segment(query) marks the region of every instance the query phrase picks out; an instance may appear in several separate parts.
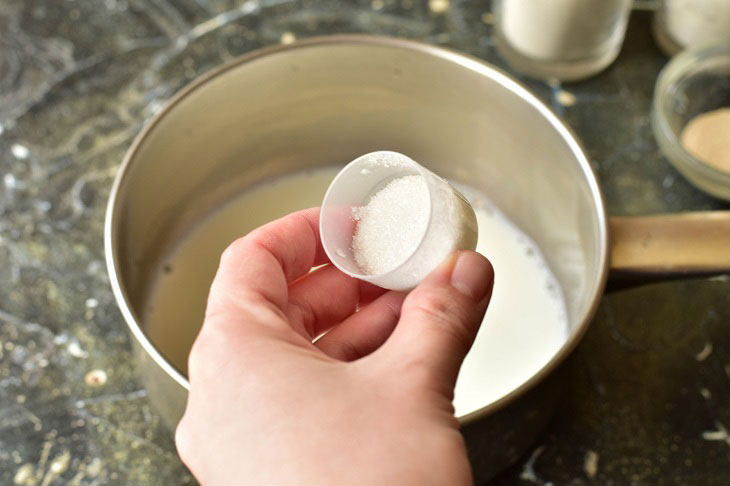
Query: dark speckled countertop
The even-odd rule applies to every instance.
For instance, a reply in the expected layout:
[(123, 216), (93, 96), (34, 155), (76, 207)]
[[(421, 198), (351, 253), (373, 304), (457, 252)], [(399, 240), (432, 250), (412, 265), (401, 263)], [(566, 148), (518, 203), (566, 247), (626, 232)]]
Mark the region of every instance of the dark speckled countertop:
[[(116, 169), (134, 135), (173, 93), (204, 71), (255, 48), (317, 34), (341, 32), (369, 32), (414, 38), (464, 51), (502, 66), (490, 39), (491, 19), (488, 0), (375, 0), (369, 1), (207, 0), (0, 0), (0, 343), (0, 485), (185, 484), (194, 482), (177, 458), (170, 433), (164, 429), (134, 374), (125, 324), (113, 300), (103, 261), (102, 228), (106, 200)], [(494, 481), (500, 485), (561, 484), (728, 484), (730, 465), (730, 281), (720, 278), (655, 285), (607, 296), (570, 369), (570, 379), (558, 412), (542, 438), (520, 463)], [(604, 188), (611, 215), (720, 208), (724, 206), (694, 189), (666, 163), (652, 137), (648, 116), (655, 77), (666, 60), (653, 46), (648, 13), (635, 11), (623, 52), (611, 68), (589, 81), (562, 86), (525, 82), (572, 125), (589, 151)]]

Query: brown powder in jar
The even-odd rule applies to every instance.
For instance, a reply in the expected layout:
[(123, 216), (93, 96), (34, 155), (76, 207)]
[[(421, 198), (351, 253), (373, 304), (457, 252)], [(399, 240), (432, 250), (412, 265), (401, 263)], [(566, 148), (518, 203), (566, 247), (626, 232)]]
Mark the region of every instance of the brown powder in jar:
[(685, 150), (704, 163), (717, 169), (730, 174), (730, 108), (723, 108), (701, 114), (692, 119), (684, 128), (681, 135), (681, 143)]

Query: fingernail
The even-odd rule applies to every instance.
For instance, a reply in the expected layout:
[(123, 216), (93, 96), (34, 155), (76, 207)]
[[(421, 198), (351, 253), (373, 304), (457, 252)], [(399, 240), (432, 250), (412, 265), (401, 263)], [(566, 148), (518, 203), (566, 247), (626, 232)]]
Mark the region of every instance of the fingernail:
[(491, 285), (493, 277), (492, 267), (485, 257), (475, 252), (465, 251), (459, 254), (451, 275), (451, 285), (464, 294), (472, 298), (475, 302), (479, 302), (485, 297)]

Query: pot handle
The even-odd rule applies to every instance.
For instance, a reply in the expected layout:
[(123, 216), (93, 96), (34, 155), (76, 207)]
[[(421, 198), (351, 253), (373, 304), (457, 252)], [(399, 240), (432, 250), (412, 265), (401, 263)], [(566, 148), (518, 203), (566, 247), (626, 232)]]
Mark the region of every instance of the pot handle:
[(610, 291), (653, 282), (683, 278), (730, 274), (730, 211), (705, 211), (667, 214), (636, 217), (610, 217), (611, 248), (609, 281), (607, 287)]

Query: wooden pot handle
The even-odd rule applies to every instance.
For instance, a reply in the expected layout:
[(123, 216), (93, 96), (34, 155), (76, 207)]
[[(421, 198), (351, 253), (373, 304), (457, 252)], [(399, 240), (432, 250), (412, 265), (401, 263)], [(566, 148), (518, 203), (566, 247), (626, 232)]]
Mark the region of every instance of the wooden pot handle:
[(656, 281), (684, 278), (730, 274), (730, 211), (704, 211), (654, 215), (637, 217), (610, 217), (610, 228), (611, 240), (609, 289), (618, 289)]

